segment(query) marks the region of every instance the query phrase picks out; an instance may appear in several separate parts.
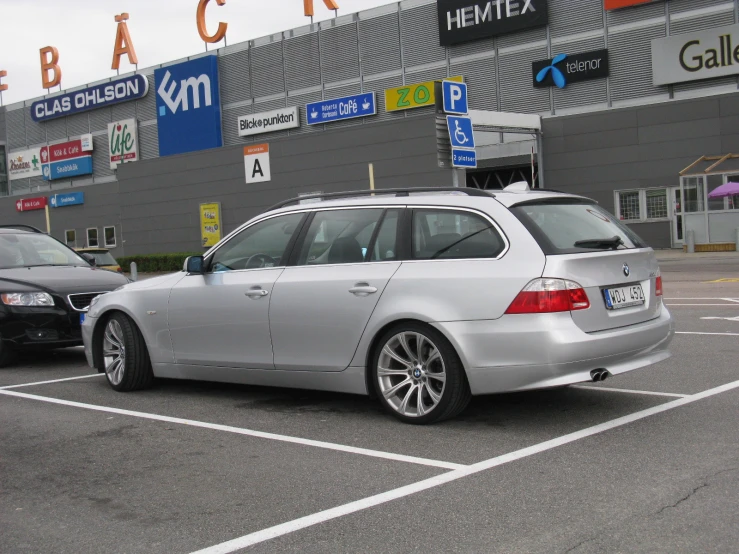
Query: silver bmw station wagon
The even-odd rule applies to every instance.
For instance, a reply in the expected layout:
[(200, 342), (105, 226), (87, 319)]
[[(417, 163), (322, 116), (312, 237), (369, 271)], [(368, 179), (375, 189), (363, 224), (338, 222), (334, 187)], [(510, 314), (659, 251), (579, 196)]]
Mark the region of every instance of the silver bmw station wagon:
[(104, 374), (115, 391), (130, 391), (148, 387), (155, 377), (214, 381), (325, 390), (376, 396), (387, 411), (406, 423), (430, 423), (459, 415), (473, 396), (597, 381), (667, 359), (675, 325), (662, 300), (662, 281), (654, 253), (636, 234), (591, 200), (577, 195), (533, 189), (522, 183), (494, 193), (473, 189), (397, 189), (320, 195), (314, 202), (286, 201), (241, 226), (202, 256), (188, 258), (182, 272), (129, 284), (95, 299), (82, 326), (87, 362)]

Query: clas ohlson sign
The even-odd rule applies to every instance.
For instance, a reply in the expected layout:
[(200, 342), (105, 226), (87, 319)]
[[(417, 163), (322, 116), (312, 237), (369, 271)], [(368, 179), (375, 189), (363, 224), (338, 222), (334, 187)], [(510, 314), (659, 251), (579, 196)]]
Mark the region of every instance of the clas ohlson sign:
[(654, 86), (739, 74), (739, 25), (731, 25), (698, 32), (673, 36), (652, 41), (652, 60), (653, 82)]

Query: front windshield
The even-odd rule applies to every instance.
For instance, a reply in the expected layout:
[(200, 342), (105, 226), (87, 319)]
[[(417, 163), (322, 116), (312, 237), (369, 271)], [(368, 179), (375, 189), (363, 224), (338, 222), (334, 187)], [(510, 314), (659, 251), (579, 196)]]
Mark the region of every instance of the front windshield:
[(47, 235), (38, 233), (0, 234), (0, 269), (6, 269), (22, 267), (47, 266), (90, 266), (87, 262), (73, 251)]

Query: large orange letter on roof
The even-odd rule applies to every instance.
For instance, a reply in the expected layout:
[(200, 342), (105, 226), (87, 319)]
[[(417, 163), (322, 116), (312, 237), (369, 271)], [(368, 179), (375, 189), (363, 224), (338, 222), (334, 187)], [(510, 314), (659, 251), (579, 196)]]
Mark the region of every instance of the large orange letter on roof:
[[(206, 7), (210, 0), (199, 0), (196, 17), (198, 31), (202, 40), (208, 43), (216, 43), (222, 40), (226, 33), (227, 27), (227, 23), (220, 22), (217, 30), (214, 35), (208, 35), (205, 18)], [(226, 0), (215, 0), (219, 6), (223, 6), (226, 2)]]
[[(0, 92), (7, 90), (8, 90), (8, 85), (6, 84), (1, 84), (0, 82)], [(0, 70), (0, 79), (7, 76), (7, 71), (5, 70)]]
[[(314, 14), (314, 7), (313, 0), (304, 0), (304, 12), (306, 17), (312, 17)], [(327, 8), (333, 10), (338, 10), (339, 7), (335, 0), (323, 0)]]
[(136, 65), (138, 61), (132, 41), (125, 21), (129, 19), (129, 13), (124, 13), (115, 16), (115, 20), (118, 24), (116, 35), (112, 65), (112, 69), (119, 70), (120, 60), (122, 55), (127, 54), (130, 63)]
[[(58, 64), (59, 58), (59, 54), (57, 48), (50, 46), (48, 46), (40, 49), (40, 54), (42, 78), (42, 87), (46, 89), (59, 85), (61, 81), (62, 71)], [(53, 77), (49, 79), (48, 74), (49, 70), (53, 72)], [(51, 59), (47, 61), (47, 54), (51, 54)]]

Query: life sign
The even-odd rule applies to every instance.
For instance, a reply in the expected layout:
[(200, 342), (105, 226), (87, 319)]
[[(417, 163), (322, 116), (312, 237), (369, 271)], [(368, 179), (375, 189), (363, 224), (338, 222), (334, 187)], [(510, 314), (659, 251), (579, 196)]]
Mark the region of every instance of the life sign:
[(36, 122), (45, 121), (103, 107), (144, 97), (148, 92), (148, 81), (146, 77), (138, 74), (77, 91), (33, 102), (30, 109), (32, 119)]
[(250, 184), (255, 183), (266, 182), (271, 180), (271, 173), (269, 151), (269, 144), (261, 144), (244, 147), (244, 158), (246, 183)]
[(443, 111), (448, 114), (467, 115), (468, 111), (467, 85), (463, 83), (458, 83), (446, 80), (442, 82), (443, 96)]
[[(426, 82), (387, 89), (385, 91), (385, 103), (387, 112), (392, 112), (416, 108), (435, 104), (435, 95), (434, 86), (435, 80)], [(463, 77), (458, 76), (448, 78), (449, 81), (463, 82)]]
[(326, 123), (343, 120), (374, 115), (376, 114), (375, 92), (370, 92), (359, 95), (351, 96), (306, 104), (307, 124), (312, 125)]

